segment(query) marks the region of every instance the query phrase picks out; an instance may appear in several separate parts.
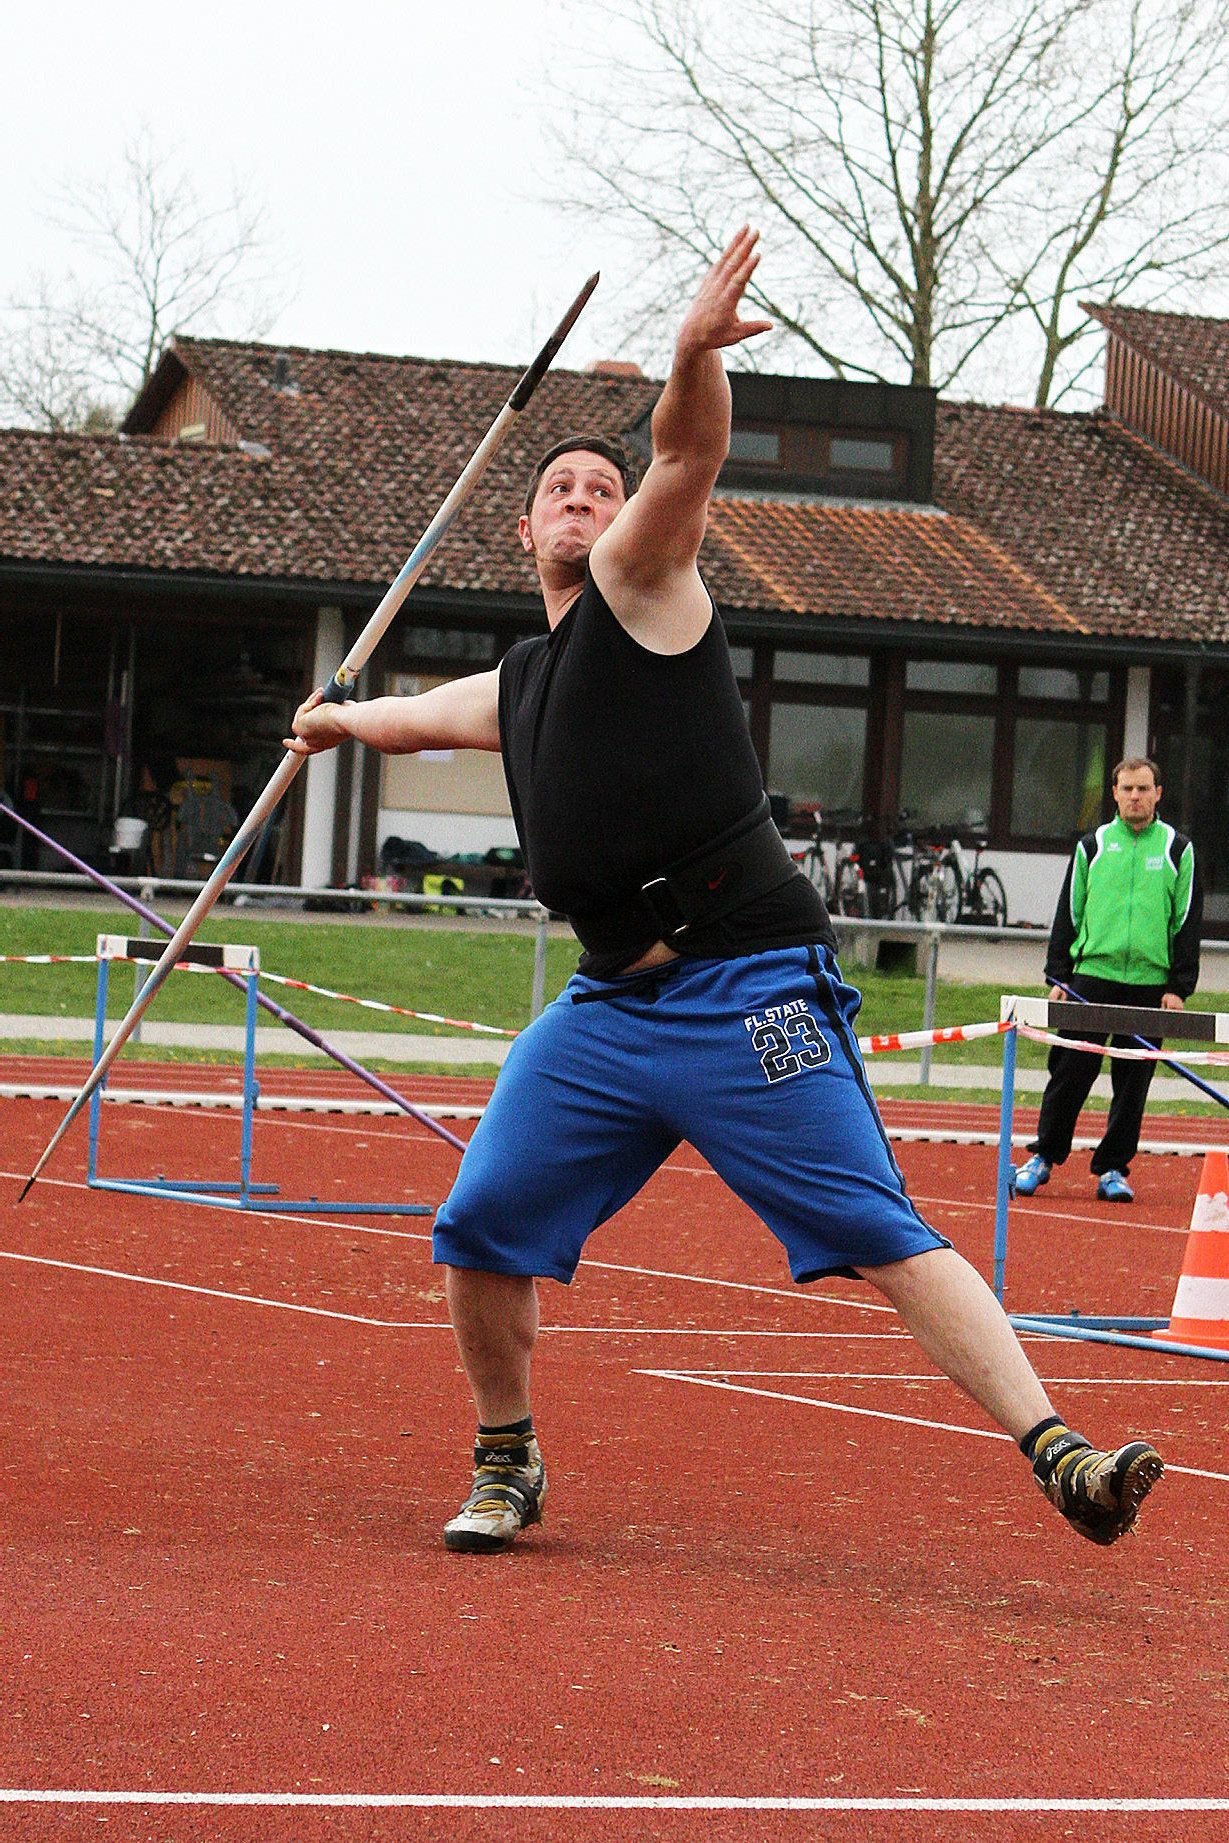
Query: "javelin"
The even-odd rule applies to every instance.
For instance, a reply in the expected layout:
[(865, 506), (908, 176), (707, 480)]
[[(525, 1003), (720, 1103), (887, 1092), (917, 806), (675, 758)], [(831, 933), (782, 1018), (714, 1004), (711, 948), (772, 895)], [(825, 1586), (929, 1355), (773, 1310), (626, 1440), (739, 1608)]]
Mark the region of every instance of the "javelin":
[[(1229, 1097), (1198, 1077), (1190, 1068), (1174, 1059), (1162, 1056), (1157, 1059), (1166, 1067), (1183, 1077), (1194, 1086), (1224, 1107), (1229, 1108)], [(1084, 1005), (1092, 1002), (1061, 980), (1053, 981), (1074, 1001)], [(1141, 1035), (1128, 1032), (1133, 1042), (1147, 1049), (1153, 1049), (1154, 1045)]]
[[(258, 990), (257, 1003), (280, 1022), (356, 1076), (458, 1150), (464, 1151), (464, 1142), (423, 1111), (413, 1105), (375, 1074), (353, 1059), (292, 1013)], [(56, 852), (77, 870), (167, 936), (173, 935), (175, 928), (155, 911), (98, 870), (76, 856), (52, 836), (43, 832), (20, 814), (5, 799), (0, 799), (0, 810), (38, 840)], [(222, 977), (241, 990), (247, 986), (245, 976), (237, 972), (222, 971)]]
[[(596, 273), (588, 279), (546, 343), (520, 379), (411, 554), (322, 694), (324, 702), (343, 702), (351, 695), (359, 674), (457, 514), (471, 494), (520, 412), (525, 408), (600, 279)], [(202, 921), (209, 913), (269, 815), (274, 811), (306, 758), (289, 749), (170, 941), (38, 1160), (17, 1201), (23, 1200), (72, 1122), (94, 1092)]]

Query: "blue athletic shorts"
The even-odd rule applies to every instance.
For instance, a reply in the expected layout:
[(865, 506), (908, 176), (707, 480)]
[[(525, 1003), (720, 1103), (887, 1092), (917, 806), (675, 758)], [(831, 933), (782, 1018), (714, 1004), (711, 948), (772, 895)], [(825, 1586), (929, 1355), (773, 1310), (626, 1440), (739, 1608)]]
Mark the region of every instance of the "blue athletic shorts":
[(588, 1235), (632, 1198), (682, 1140), (689, 1141), (782, 1242), (797, 1282), (887, 1263), (950, 1244), (926, 1224), (909, 1201), (870, 1091), (851, 1025), (862, 1001), (826, 950), (803, 946), (720, 960), (679, 960), (653, 972), (600, 982), (575, 974), (561, 995), (515, 1041), (434, 1226), (434, 1260), (459, 1267), (571, 1281)]

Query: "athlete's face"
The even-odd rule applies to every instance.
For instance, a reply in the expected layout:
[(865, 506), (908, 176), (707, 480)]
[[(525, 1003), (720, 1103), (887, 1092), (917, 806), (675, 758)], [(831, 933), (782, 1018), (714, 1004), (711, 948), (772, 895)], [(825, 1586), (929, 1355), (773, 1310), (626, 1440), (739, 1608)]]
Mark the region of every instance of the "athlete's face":
[(1113, 793), (1119, 815), (1132, 830), (1141, 831), (1152, 823), (1161, 794), (1161, 787), (1156, 783), (1151, 768), (1123, 769), (1114, 784)]
[(592, 451), (578, 450), (558, 456), (546, 470), (536, 490), (529, 515), (521, 515), (518, 529), (523, 548), (540, 564), (571, 566), (581, 571), (595, 541), (612, 522), (626, 501), (621, 476), (612, 462)]

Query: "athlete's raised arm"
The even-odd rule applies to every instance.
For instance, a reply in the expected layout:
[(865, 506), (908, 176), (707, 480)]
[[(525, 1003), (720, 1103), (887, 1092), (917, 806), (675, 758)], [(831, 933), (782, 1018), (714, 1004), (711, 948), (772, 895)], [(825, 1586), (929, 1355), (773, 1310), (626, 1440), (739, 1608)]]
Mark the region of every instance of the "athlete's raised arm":
[(595, 582), (620, 621), (643, 644), (660, 653), (686, 650), (705, 632), (711, 604), (695, 567), (705, 529), (709, 496), (729, 448), (732, 398), (720, 351), (771, 328), (771, 321), (740, 319), (741, 300), (758, 261), (758, 232), (743, 226), (705, 277), (679, 329), (671, 372), (652, 416), (652, 459), (638, 492), (594, 544), (588, 560)]

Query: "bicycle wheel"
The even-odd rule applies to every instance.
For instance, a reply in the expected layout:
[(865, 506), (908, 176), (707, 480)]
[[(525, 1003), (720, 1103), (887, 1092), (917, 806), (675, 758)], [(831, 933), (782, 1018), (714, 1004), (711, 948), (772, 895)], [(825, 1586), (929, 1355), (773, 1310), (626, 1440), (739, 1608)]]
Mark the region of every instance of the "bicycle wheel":
[(1007, 924), (1007, 903), (1004, 886), (997, 872), (989, 868), (983, 868), (977, 872), (974, 878), (968, 908), (969, 919), (975, 919), (984, 925), (1002, 927)]
[(834, 900), (834, 889), (822, 851), (817, 844), (808, 848), (798, 861), (805, 875), (820, 894), (826, 905), (831, 907)]
[(836, 867), (832, 904), (833, 912), (838, 915), (853, 918), (868, 918), (870, 907), (866, 882), (861, 865), (855, 856), (849, 855), (840, 859)]
[(915, 860), (910, 877), (905, 907), (908, 913), (914, 920), (926, 922), (936, 920), (936, 883), (933, 861), (927, 856)]
[(934, 885), (933, 896), (934, 919), (942, 923), (953, 923), (959, 918), (962, 899), (962, 888), (959, 870), (953, 855), (949, 852), (939, 858), (934, 868), (933, 881)]

